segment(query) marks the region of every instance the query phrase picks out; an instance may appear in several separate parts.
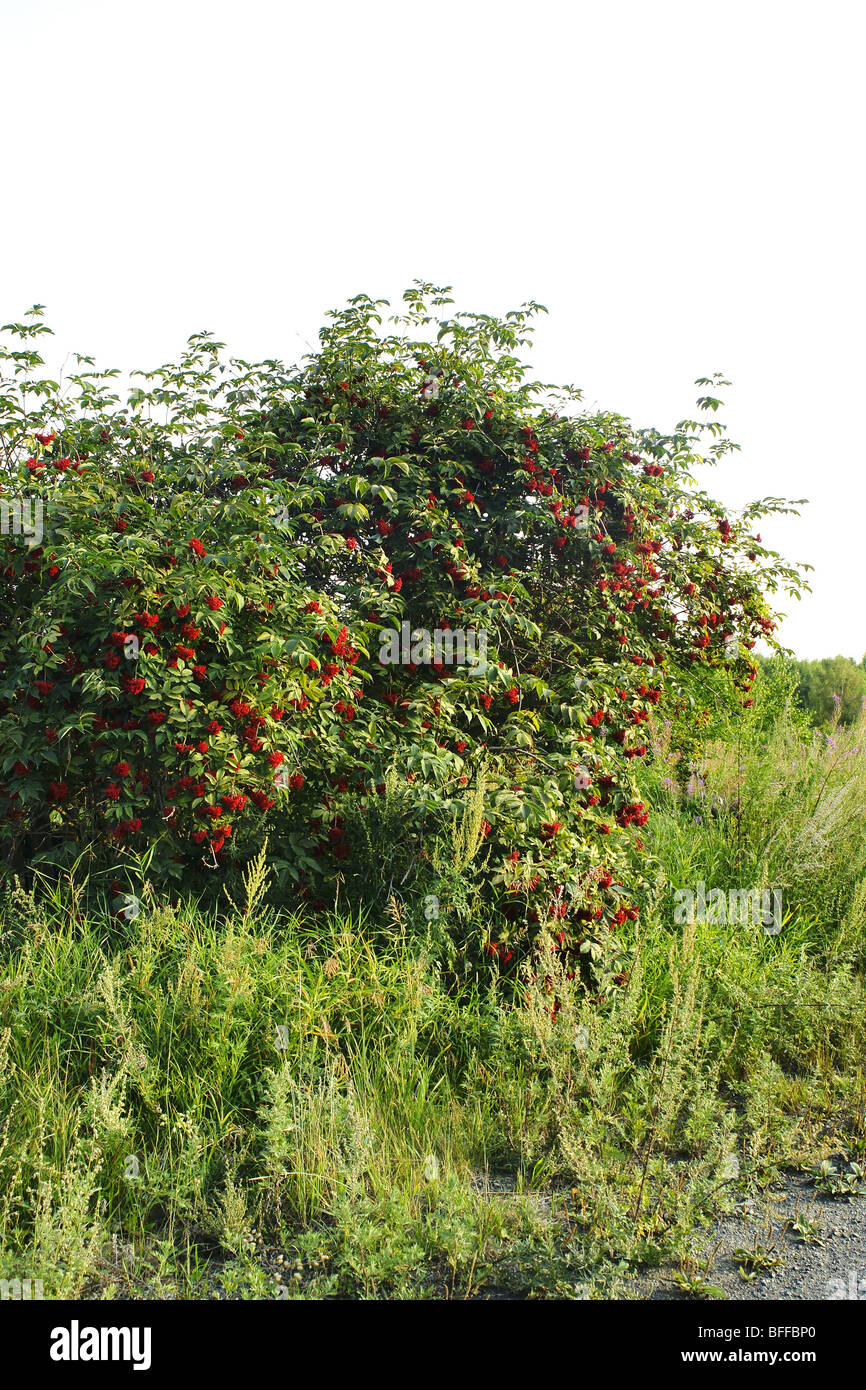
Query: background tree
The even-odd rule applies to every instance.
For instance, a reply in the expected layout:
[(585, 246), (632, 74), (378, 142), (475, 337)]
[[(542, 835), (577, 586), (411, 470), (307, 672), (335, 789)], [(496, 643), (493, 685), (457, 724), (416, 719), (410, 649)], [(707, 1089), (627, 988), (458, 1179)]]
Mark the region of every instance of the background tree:
[(837, 713), (841, 723), (851, 724), (859, 717), (866, 694), (866, 670), (862, 662), (858, 665), (852, 659), (839, 655), (814, 661), (798, 662), (799, 678), (799, 698), (816, 723), (826, 722)]

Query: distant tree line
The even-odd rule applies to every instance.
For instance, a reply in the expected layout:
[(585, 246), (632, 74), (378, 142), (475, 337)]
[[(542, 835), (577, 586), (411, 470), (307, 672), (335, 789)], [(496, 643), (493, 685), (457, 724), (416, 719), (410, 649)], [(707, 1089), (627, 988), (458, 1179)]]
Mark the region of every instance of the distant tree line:
[[(795, 662), (798, 679), (798, 700), (816, 724), (831, 720), (838, 707), (840, 723), (849, 724), (856, 720), (866, 699), (866, 655), (858, 663), (848, 657), (838, 655), (818, 660)], [(774, 658), (761, 659), (761, 666), (772, 665)]]

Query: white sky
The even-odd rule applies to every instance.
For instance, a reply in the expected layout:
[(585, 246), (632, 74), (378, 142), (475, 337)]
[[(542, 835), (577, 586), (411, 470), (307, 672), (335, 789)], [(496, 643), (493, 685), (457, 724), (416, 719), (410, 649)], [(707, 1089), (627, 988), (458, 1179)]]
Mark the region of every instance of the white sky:
[(859, 424), (866, 367), (863, 250), (864, 46), (866, 7), (853, 3), (669, 0), (518, 0), (303, 4), (214, 0), (0, 0), (0, 322), (41, 301), (56, 333), (51, 362), (73, 348), (124, 369), (168, 360), (193, 330), (212, 329), (241, 356), (295, 359), (313, 344), (325, 311), (361, 291), (396, 301), (415, 277), (454, 286), (458, 308), (497, 313), (533, 297), (548, 306), (533, 359), (538, 377), (583, 387), (586, 400), (663, 429), (694, 413), (695, 377), (720, 369), (733, 381), (724, 417), (744, 450), (703, 480), (732, 507), (763, 494), (811, 499), (802, 516), (761, 526), (764, 542), (815, 566), (812, 595), (792, 604), (782, 635), (801, 657), (866, 652), (862, 594), (864, 447)]

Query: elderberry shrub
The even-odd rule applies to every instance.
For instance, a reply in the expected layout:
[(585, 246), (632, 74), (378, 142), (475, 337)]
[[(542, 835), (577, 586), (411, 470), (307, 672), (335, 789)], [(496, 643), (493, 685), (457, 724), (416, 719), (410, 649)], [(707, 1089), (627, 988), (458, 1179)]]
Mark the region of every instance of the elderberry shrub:
[[(81, 372), (59, 388), (39, 374), (40, 311), (10, 329), (0, 388), (1, 497), (41, 504), (42, 536), (5, 525), (0, 542), (0, 846), (8, 866), (68, 867), (84, 852), (116, 896), (140, 879), (217, 892), (265, 843), (280, 899), (324, 909), (346, 885), (375, 895), (384, 881), (370, 845), (387, 838), (387, 889), (429, 896), (432, 847), (483, 790), (471, 860), (483, 913), (465, 950), (513, 972), (541, 930), (602, 988), (622, 977), (617, 931), (636, 918), (647, 875), (640, 832), (650, 813), (639, 788), (654, 716), (720, 680), (748, 703), (756, 638), (774, 639), (767, 593), (801, 581), (751, 530), (759, 515), (786, 507), (771, 499), (732, 520), (690, 480), (705, 426), (685, 421), (671, 435), (634, 427), (617, 414), (583, 412), (578, 392), (534, 386), (517, 354), (530, 337), (535, 304), (503, 317), (444, 314), (449, 297), (425, 284), (405, 293), (403, 310), (383, 326), (381, 304), (361, 295), (330, 317), (317, 351), (297, 367), (234, 360), (208, 335), (194, 335), (179, 363), (144, 375), (121, 404), (112, 373)], [(483, 637), (484, 661), (380, 658), (402, 626)], [(716, 397), (698, 403), (713, 414), (708, 455), (730, 450), (715, 420)], [(399, 817), (383, 810), (399, 784)]]

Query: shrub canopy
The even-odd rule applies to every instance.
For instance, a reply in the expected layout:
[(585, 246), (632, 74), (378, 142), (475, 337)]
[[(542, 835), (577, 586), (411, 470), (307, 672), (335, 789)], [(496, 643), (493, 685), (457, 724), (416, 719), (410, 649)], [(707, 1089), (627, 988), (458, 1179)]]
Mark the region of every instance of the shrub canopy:
[[(773, 640), (774, 618), (766, 596), (782, 584), (796, 592), (799, 575), (763, 546), (755, 522), (787, 504), (768, 498), (732, 519), (694, 483), (694, 466), (730, 451), (712, 393), (699, 401), (705, 423), (685, 420), (669, 436), (581, 406), (580, 393), (532, 384), (518, 355), (530, 337), (534, 303), (503, 317), (445, 313), (448, 295), (424, 284), (406, 293), (402, 312), (384, 323), (384, 303), (360, 296), (329, 317), (318, 351), (297, 367), (234, 360), (209, 334), (194, 335), (178, 364), (139, 374), (123, 401), (115, 377), (82, 358), (62, 386), (42, 376), (40, 309), (8, 329), (0, 403), (4, 520), (0, 639), (0, 842), (8, 862), (68, 865), (84, 850), (120, 891), (128, 868), (180, 884), (218, 883), (269, 839), (272, 866), (287, 897), (329, 904), (337, 883), (370, 873), (363, 853), (383, 801), (398, 794), (404, 887), (428, 851), (430, 829), (448, 821), (482, 779), (485, 810), (477, 828), (487, 910), (480, 944), (504, 963), (546, 922), (564, 947), (601, 961), (610, 932), (637, 914), (642, 875), (640, 770), (655, 710), (705, 697), (708, 683), (731, 681), (747, 702), (757, 638)], [(449, 632), (487, 649), (473, 664), (449, 649)]]

